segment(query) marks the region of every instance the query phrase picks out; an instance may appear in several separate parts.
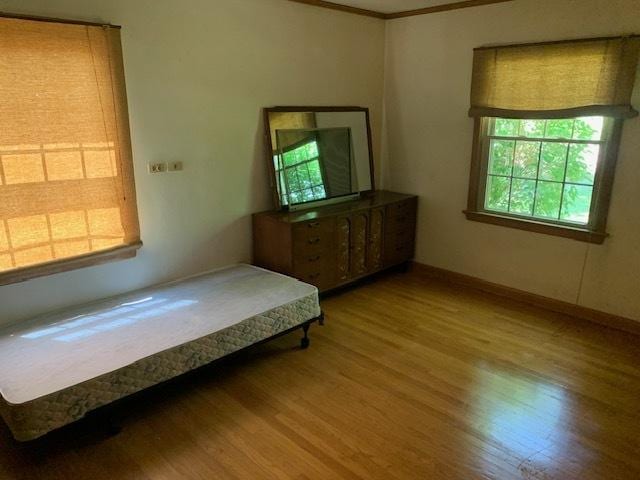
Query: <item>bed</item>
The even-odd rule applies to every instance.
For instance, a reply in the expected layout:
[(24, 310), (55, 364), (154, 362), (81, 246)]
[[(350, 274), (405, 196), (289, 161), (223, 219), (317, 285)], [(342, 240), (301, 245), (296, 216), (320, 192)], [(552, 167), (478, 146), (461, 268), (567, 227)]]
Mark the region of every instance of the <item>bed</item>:
[(214, 361), (229, 354), (297, 328), (304, 328), (303, 347), (308, 346), (307, 331), (311, 322), (322, 319), (317, 288), (289, 277), (248, 265), (238, 265), (231, 267), (46, 315), (0, 330), (0, 413), (18, 441), (32, 440), (83, 417), (90, 411)]

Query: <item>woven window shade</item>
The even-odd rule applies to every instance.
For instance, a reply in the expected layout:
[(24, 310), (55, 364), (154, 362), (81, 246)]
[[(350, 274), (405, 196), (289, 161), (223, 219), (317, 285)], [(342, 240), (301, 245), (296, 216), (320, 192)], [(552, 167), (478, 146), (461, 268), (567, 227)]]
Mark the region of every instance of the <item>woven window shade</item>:
[(0, 176), (0, 278), (16, 269), (34, 268), (43, 265), (135, 246), (140, 244), (125, 88), (119, 28), (104, 26), (92, 26), (0, 17)]
[(636, 75), (640, 45), (640, 36), (603, 39), (591, 39), (512, 46), (480, 48), (474, 50), (470, 117), (559, 118), (593, 115), (627, 118), (638, 115), (631, 105), (631, 97)]

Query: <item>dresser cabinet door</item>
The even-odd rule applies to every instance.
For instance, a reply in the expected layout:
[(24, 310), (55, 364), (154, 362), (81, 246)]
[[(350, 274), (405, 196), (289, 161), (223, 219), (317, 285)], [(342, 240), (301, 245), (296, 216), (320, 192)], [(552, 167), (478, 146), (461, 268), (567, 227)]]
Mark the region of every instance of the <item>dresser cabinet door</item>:
[(370, 220), (369, 239), (368, 262), (368, 267), (370, 271), (375, 271), (381, 269), (383, 266), (383, 247), (384, 225), (384, 208), (377, 208), (372, 210), (371, 209)]
[(346, 281), (350, 278), (351, 264), (350, 266), (351, 252), (350, 246), (351, 230), (351, 217), (338, 217), (336, 223), (336, 259), (337, 279), (339, 283)]
[(353, 215), (351, 219), (351, 277), (358, 277), (367, 273), (367, 249), (368, 237), (369, 215), (367, 211)]

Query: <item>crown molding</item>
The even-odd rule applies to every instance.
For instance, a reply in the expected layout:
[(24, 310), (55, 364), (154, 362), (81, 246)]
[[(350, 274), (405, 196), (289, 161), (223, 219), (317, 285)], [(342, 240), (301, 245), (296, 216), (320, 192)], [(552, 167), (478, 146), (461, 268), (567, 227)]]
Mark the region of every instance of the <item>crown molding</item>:
[(354, 14), (376, 18), (384, 20), (389, 20), (407, 17), (448, 11), (500, 3), (510, 2), (515, 0), (468, 0), (460, 1), (434, 6), (411, 10), (390, 13), (386, 13), (344, 5), (338, 3), (322, 0), (288, 0), (290, 1), (344, 12)]
[(386, 19), (386, 14), (380, 12), (348, 6), (323, 0), (288, 0), (294, 2), (304, 4), (335, 10), (341, 11), (353, 14), (377, 18), (380, 19)]
[(429, 14), (454, 10), (468, 8), (500, 3), (510, 2), (514, 0), (466, 0), (429, 7), (418, 9), (386, 14), (385, 15), (384, 19), (389, 20), (413, 16)]

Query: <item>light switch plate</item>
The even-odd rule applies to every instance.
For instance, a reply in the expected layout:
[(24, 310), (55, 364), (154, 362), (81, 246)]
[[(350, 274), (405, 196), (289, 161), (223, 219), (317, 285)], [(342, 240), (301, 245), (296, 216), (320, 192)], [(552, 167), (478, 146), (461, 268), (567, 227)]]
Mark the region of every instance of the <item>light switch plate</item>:
[(158, 173), (162, 173), (166, 171), (167, 167), (166, 163), (149, 163), (148, 166), (149, 173), (153, 174)]
[(183, 170), (183, 165), (181, 161), (174, 161), (168, 163), (168, 171), (179, 171)]

